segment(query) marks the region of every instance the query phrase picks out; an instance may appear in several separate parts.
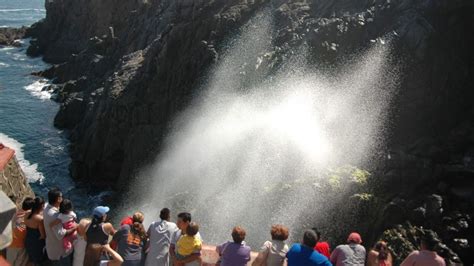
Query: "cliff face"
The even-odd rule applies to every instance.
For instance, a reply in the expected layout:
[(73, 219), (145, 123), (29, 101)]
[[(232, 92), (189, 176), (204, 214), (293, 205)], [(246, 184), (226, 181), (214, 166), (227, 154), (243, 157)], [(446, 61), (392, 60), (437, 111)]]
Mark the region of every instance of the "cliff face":
[(334, 64), (341, 57), (366, 46), (372, 40), (389, 35), (393, 38), (395, 59), (403, 61), (401, 87), (393, 113), (392, 141), (394, 147), (412, 145), (423, 138), (423, 145), (436, 146), (430, 150), (451, 149), (450, 145), (438, 148), (439, 138), (444, 139), (472, 113), (471, 104), (467, 99), (473, 96), (472, 87), (472, 35), (472, 4), (468, 1), (430, 1), (414, 3), (407, 1), (364, 1), (355, 3), (346, 1), (278, 1), (274, 0), (246, 1), (104, 1), (97, 2), (56, 0), (46, 2), (47, 16), (45, 20), (33, 26), (32, 31), (36, 36), (29, 50), (30, 54), (43, 54), (46, 61), (61, 63), (41, 74), (55, 79), (62, 105), (55, 122), (58, 127), (72, 129), (72, 172), (75, 177), (90, 178), (93, 174), (110, 181), (127, 177), (158, 148), (163, 135), (176, 112), (183, 108), (198, 88), (199, 80), (218, 57), (224, 40), (231, 38), (234, 32), (262, 7), (269, 7), (275, 18), (275, 26), (272, 56), (262, 64), (268, 72), (278, 67), (288, 53), (304, 43), (309, 45), (314, 60)]
[(14, 154), (14, 150), (8, 148), (0, 144), (0, 188), (17, 206), (21, 206), (22, 201), (26, 197), (33, 197), (34, 193), (28, 183), (26, 177), (23, 172)]
[[(263, 74), (276, 70), (292, 51), (303, 45), (308, 47), (312, 61), (337, 67), (340, 59), (368, 46), (374, 40), (386, 37), (391, 39), (393, 58), (400, 67), (400, 85), (390, 116), (389, 147), (391, 157), (378, 172), (382, 186), (378, 191), (391, 203), (379, 210), (380, 225), (375, 231), (409, 219), (420, 225), (433, 222), (442, 231), (472, 214), (473, 197), (472, 178), (472, 164), (474, 160), (473, 81), (474, 67), (473, 2), (466, 0), (409, 1), (405, 0), (381, 0), (359, 1), (331, 0), (163, 0), (122, 1), (118, 0), (91, 1), (47, 0), (47, 18), (32, 27), (33, 40), (29, 50), (30, 55), (44, 55), (44, 60), (58, 64), (39, 74), (54, 79), (61, 108), (55, 120), (56, 126), (71, 130), (72, 175), (78, 178), (119, 185), (126, 182), (138, 167), (154, 158), (170, 123), (178, 112), (187, 106), (210, 66), (218, 60), (225, 44), (244, 23), (258, 11), (267, 8), (274, 18), (272, 45), (259, 70)], [(454, 240), (464, 239), (468, 231), (462, 228), (443, 237), (461, 253), (469, 254), (469, 249)], [(431, 202), (426, 198), (433, 193), (440, 193), (443, 210), (434, 217), (427, 214)], [(375, 229), (366, 227), (368, 234)]]

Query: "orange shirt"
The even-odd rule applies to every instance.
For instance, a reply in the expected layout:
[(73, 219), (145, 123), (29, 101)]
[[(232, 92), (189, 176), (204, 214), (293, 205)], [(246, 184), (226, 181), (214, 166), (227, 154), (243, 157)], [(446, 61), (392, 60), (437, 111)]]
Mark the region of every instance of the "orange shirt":
[(25, 246), (26, 230), (26, 226), (24, 222), (24, 218), (26, 214), (26, 212), (22, 210), (21, 210), (16, 213), (16, 215), (14, 221), (12, 233), (12, 242), (10, 246), (12, 248), (24, 248)]

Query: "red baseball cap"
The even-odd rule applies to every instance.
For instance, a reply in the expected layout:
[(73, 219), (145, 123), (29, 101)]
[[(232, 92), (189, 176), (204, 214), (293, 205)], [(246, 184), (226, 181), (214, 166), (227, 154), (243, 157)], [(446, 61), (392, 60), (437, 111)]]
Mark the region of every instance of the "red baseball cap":
[(360, 234), (356, 232), (352, 232), (348, 237), (347, 242), (351, 242), (359, 244), (363, 242), (362, 241)]

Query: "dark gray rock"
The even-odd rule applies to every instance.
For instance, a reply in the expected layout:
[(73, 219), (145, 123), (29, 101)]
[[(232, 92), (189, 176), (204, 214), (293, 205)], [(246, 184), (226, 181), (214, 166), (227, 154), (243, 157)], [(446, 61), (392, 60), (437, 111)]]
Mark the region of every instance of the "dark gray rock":
[(20, 41), (18, 40), (25, 38), (27, 27), (17, 28), (12, 28), (6, 27), (8, 28), (0, 28), (0, 45), (5, 46), (13, 46), (18, 47), (22, 45)]

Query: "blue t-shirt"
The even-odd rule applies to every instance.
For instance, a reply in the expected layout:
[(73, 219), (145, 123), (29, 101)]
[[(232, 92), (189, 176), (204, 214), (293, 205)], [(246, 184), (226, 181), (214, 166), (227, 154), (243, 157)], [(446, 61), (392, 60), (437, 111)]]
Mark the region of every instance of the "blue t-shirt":
[(332, 266), (331, 262), (323, 255), (313, 250), (313, 249), (300, 244), (293, 244), (292, 248), (287, 252), (286, 256), (288, 260), (288, 266)]

